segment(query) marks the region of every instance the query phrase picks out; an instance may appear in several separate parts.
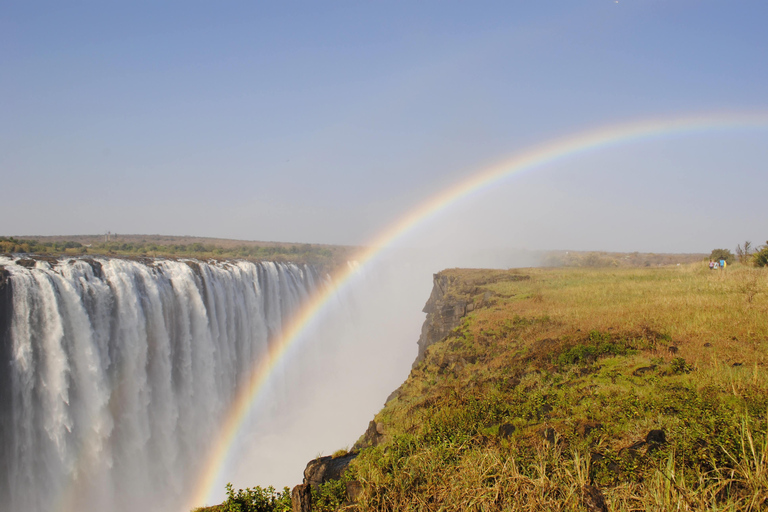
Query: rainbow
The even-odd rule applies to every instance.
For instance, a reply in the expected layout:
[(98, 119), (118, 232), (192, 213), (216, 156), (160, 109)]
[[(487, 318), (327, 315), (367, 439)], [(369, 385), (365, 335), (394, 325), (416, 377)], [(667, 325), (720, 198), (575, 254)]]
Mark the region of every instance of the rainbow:
[[(624, 144), (674, 135), (687, 135), (732, 129), (755, 128), (768, 128), (768, 112), (737, 113), (714, 113), (643, 120), (605, 126), (559, 138), (524, 151), (476, 173), (431, 197), (390, 225), (366, 246), (356, 257), (360, 267), (369, 264), (385, 248), (391, 245), (419, 225), (433, 218), (458, 201), (495, 185), (505, 178), (581, 154)], [(249, 380), (239, 391), (222, 425), (218, 436), (202, 466), (203, 470), (191, 502), (185, 512), (207, 501), (227, 460), (242, 423), (260, 397), (260, 393), (276, 365), (295, 342), (299, 339), (332, 296), (347, 286), (356, 271), (352, 266), (334, 275), (333, 284), (315, 295), (292, 320), (264, 359), (258, 362)]]

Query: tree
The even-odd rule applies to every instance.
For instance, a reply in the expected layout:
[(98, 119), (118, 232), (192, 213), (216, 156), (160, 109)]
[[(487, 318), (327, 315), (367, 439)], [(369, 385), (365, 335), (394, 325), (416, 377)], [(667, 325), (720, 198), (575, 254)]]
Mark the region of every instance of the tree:
[(727, 264), (731, 264), (735, 261), (735, 257), (729, 249), (714, 249), (711, 253), (710, 258), (717, 261), (722, 259), (726, 261)]
[(759, 251), (754, 254), (752, 260), (755, 266), (764, 267), (768, 266), (768, 241), (766, 241), (766, 245), (762, 247)]
[(743, 247), (741, 245), (737, 245), (736, 252), (738, 259), (740, 263), (748, 263), (751, 258), (753, 251), (752, 245), (750, 241), (745, 241)]

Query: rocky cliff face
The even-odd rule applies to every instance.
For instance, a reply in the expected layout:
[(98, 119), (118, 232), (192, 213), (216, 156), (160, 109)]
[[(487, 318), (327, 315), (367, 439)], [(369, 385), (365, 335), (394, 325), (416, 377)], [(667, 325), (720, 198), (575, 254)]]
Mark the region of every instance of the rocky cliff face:
[[(423, 309), (427, 315), (418, 342), (418, 354), (413, 364), (414, 368), (424, 359), (427, 349), (434, 344), (446, 338), (461, 322), (463, 317), (478, 307), (490, 304), (493, 300), (493, 293), (481, 287), (489, 281), (485, 275), (482, 283), (468, 279), (467, 274), (457, 275), (452, 271), (448, 270), (433, 275), (433, 289)], [(296, 486), (292, 493), (293, 511), (298, 512), (311, 510), (312, 493), (318, 486), (330, 480), (340, 479), (349, 464), (362, 449), (378, 445), (387, 439), (383, 424), (372, 420), (366, 431), (357, 442), (349, 454), (340, 458), (323, 457), (310, 461), (305, 468), (303, 483)], [(347, 486), (347, 501), (353, 504), (360, 491), (358, 482), (349, 482)], [(528, 279), (528, 276), (504, 276), (504, 280), (513, 280)], [(398, 395), (399, 389), (391, 394), (387, 402)]]
[(445, 338), (453, 329), (459, 325), (461, 318), (474, 309), (474, 304), (465, 295), (459, 296), (456, 292), (457, 278), (443, 273), (433, 275), (433, 288), (430, 296), (423, 309), (427, 316), (422, 328), (421, 334), (418, 343), (418, 355), (413, 364), (414, 367), (423, 360), (427, 348), (437, 342)]
[[(0, 266), (0, 439), (8, 439), (11, 428), (10, 422), (11, 400), (11, 379), (10, 372), (6, 370), (10, 364), (12, 348), (11, 344), (10, 331), (12, 316), (12, 289), (10, 276), (7, 270)], [(0, 461), (4, 462), (9, 460), (8, 454), (10, 448), (4, 443), (0, 443)], [(0, 496), (7, 496), (8, 490), (8, 480), (4, 478), (0, 483)]]

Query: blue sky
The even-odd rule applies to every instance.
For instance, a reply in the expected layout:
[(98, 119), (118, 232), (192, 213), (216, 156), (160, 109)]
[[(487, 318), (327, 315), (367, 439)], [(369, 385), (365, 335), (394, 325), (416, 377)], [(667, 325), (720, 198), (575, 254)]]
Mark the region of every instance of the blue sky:
[[(715, 111), (768, 111), (768, 4), (761, 2), (619, 0), (538, 2), (13, 2), (0, 5), (0, 234), (159, 233), (264, 240), (360, 244), (428, 196), (492, 162), (551, 138), (605, 124), (643, 118)], [(658, 251), (698, 251), (768, 238), (768, 216), (764, 214), (768, 177), (768, 131), (754, 128), (632, 145), (528, 174), (447, 213), (433, 228), (449, 238), (461, 225), (477, 246)]]

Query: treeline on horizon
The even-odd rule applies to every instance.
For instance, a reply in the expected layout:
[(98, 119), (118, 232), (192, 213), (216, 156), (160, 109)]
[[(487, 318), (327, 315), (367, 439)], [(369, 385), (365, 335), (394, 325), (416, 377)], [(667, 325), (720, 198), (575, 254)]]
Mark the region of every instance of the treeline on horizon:
[[(594, 268), (615, 267), (650, 267), (692, 263), (706, 258), (704, 254), (661, 254), (632, 252), (634, 253), (618, 253), (595, 251), (586, 252), (580, 251), (553, 251), (544, 255), (542, 259), (543, 266), (550, 267), (590, 267)], [(760, 267), (768, 266), (768, 240), (764, 246), (755, 247), (747, 240), (743, 245), (739, 244), (736, 248), (736, 255), (728, 249), (715, 249), (709, 254), (709, 259), (717, 260), (724, 259), (729, 265), (737, 261), (742, 264)]]
[(223, 247), (213, 244), (194, 243), (160, 244), (152, 242), (136, 241), (129, 242), (109, 241), (101, 243), (85, 244), (75, 241), (40, 241), (7, 237), (0, 237), (0, 253), (33, 254), (56, 256), (98, 255), (134, 257), (187, 257), (199, 259), (236, 259), (282, 261), (317, 265), (331, 267), (345, 262), (349, 254), (349, 248), (332, 246), (319, 246), (311, 244), (286, 244), (240, 245), (229, 247)]

